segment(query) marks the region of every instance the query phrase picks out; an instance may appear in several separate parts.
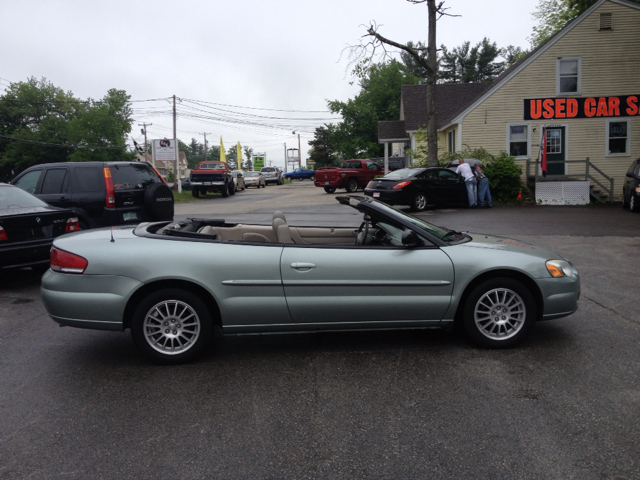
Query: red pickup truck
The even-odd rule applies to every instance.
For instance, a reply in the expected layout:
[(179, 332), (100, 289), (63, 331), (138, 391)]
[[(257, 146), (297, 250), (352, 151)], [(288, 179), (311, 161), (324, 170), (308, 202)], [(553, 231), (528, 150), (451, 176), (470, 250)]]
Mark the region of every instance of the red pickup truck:
[(358, 188), (365, 188), (369, 181), (373, 179), (375, 176), (384, 174), (384, 170), (372, 160), (368, 159), (352, 159), (344, 161), (341, 168), (335, 167), (322, 167), (316, 170), (314, 183), (316, 187), (323, 187), (327, 193), (334, 193), (337, 188), (344, 188), (350, 193), (356, 192)]
[(221, 192), (223, 197), (235, 194), (235, 189), (232, 174), (225, 162), (217, 161), (204, 161), (199, 163), (196, 169), (191, 171), (190, 176), (190, 181), (192, 188), (192, 195), (197, 198), (201, 192), (204, 196), (208, 192)]

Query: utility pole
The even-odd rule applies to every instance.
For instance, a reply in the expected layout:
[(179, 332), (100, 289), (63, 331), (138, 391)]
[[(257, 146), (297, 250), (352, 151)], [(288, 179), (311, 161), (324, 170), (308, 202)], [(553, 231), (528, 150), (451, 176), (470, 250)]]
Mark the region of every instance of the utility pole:
[(285, 169), (285, 173), (287, 173), (288, 169), (288, 161), (287, 154), (286, 141), (284, 144), (284, 155)]
[(147, 136), (147, 129), (146, 131), (147, 126), (151, 126), (154, 124), (150, 123), (148, 124), (143, 122), (142, 124), (138, 124), (138, 126), (142, 126), (141, 133), (145, 134), (144, 135), (145, 141), (145, 153), (149, 152), (148, 151)]
[[(298, 160), (299, 168), (303, 168), (301, 166), (301, 156), (300, 139), (300, 135), (298, 132)], [(295, 135), (296, 133), (295, 131), (291, 132)]]
[[(203, 132), (204, 138), (204, 161), (208, 160), (207, 159), (207, 142), (206, 135), (207, 137), (207, 132)], [(211, 134), (210, 132), (209, 134)]]
[(180, 172), (179, 165), (179, 148), (177, 136), (177, 122), (176, 99), (176, 95), (173, 95), (173, 135), (175, 146), (175, 152), (174, 175), (174, 191), (176, 188), (180, 194), (182, 192), (181, 183), (179, 172)]

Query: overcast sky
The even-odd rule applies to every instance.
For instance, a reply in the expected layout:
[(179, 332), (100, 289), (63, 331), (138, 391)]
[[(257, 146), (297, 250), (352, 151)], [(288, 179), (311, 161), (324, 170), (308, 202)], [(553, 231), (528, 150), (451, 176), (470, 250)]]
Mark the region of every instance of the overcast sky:
[[(188, 143), (193, 136), (201, 142), (205, 131), (210, 144), (218, 144), (221, 135), (226, 149), (240, 142), (268, 155), (266, 160), (284, 167), (284, 145), (297, 148), (297, 137), (292, 131), (302, 132), (302, 150), (306, 153), (314, 128), (330, 120), (326, 100), (344, 100), (354, 97), (359, 90), (350, 84), (344, 47), (358, 43), (369, 21), (375, 20), (386, 37), (402, 43), (427, 39), (427, 5), (414, 5), (404, 0), (251, 0), (219, 1), (121, 0), (0, 0), (0, 90), (10, 82), (43, 77), (80, 98), (100, 99), (111, 88), (123, 89), (136, 101), (179, 96), (178, 137)], [(527, 48), (534, 23), (531, 15), (539, 0), (447, 0), (448, 13), (461, 17), (443, 17), (438, 23), (437, 42), (451, 48), (469, 40), (473, 45), (486, 36), (500, 47), (511, 45)], [(167, 100), (134, 102), (134, 126), (131, 135), (139, 141), (143, 140), (138, 123), (154, 123), (148, 128), (149, 138), (172, 137), (171, 105)]]

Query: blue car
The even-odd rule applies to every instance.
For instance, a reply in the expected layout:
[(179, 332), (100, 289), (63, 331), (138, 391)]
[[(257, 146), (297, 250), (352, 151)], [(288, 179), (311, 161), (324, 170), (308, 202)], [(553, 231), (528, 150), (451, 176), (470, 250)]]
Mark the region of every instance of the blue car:
[(310, 179), (311, 181), (315, 181), (315, 170), (305, 170), (301, 168), (296, 168), (294, 171), (286, 173), (282, 176), (286, 179), (292, 180), (297, 179), (301, 181), (305, 179)]

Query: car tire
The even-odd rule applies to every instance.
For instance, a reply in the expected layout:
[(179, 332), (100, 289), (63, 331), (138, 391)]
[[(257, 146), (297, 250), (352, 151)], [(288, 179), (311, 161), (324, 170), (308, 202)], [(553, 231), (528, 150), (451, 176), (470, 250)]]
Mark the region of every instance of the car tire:
[(329, 187), (325, 186), (324, 189), (326, 193), (332, 194), (336, 191), (336, 187)]
[(192, 196), (196, 198), (199, 198), (200, 190), (198, 186), (193, 186), (192, 189)]
[(154, 362), (167, 365), (172, 364), (182, 364), (193, 360), (201, 354), (211, 341), (213, 330), (213, 322), (211, 314), (204, 302), (196, 295), (186, 290), (171, 288), (157, 291), (150, 294), (142, 300), (135, 310), (131, 324), (131, 332), (134, 343), (141, 353)]
[(350, 178), (347, 182), (346, 187), (346, 191), (349, 193), (354, 193), (357, 191), (358, 187), (358, 183), (356, 178)]
[(635, 212), (636, 212), (640, 211), (640, 204), (636, 198), (636, 195), (632, 192), (630, 196), (629, 203), (629, 207), (630, 211)]
[(428, 205), (428, 200), (426, 195), (422, 192), (417, 192), (412, 199), (411, 208), (413, 211), (420, 212), (425, 211)]
[(504, 277), (499, 277), (484, 281), (472, 290), (464, 304), (463, 319), (464, 327), (469, 337), (479, 346), (487, 348), (509, 348), (518, 344), (528, 336), (532, 329), (537, 317), (537, 308), (533, 295), (523, 284), (516, 280)]
[(221, 191), (222, 197), (226, 197), (225, 198), (229, 196), (229, 193), (231, 189), (228, 183), (224, 185)]
[(625, 194), (623, 189), (622, 204), (622, 208), (625, 209), (629, 208), (629, 202), (627, 202)]
[(148, 186), (144, 192), (144, 209), (151, 218), (153, 220), (167, 220), (173, 219), (174, 213), (174, 198), (172, 190), (165, 183), (157, 183)]
[(312, 182), (316, 181), (315, 180), (315, 175), (312, 175), (309, 177)]
[(237, 191), (237, 186), (233, 181), (230, 185), (229, 192), (230, 195), (235, 195), (235, 194)]

